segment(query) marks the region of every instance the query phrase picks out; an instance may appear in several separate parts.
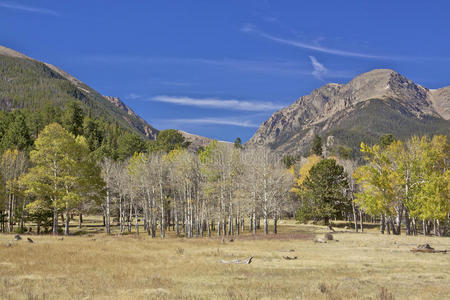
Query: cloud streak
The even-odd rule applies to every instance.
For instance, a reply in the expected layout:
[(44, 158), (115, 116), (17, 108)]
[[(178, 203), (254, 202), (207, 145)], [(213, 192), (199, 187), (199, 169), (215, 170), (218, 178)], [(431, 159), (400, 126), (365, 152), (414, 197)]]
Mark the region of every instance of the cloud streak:
[(314, 70), (312, 73), (314, 77), (315, 77), (318, 79), (323, 80), (323, 78), (327, 73), (328, 71), (326, 67), (322, 64), (313, 56), (309, 56), (310, 59)]
[(256, 29), (253, 25), (245, 25), (242, 29), (243, 32), (256, 35), (275, 42), (292, 46), (299, 48), (330, 54), (341, 56), (354, 57), (364, 58), (371, 59), (394, 59), (391, 57), (374, 55), (370, 54), (348, 51), (329, 48), (316, 45), (288, 39), (277, 37)]
[(191, 124), (210, 125), (212, 124), (217, 125), (221, 125), (234, 126), (252, 128), (257, 128), (260, 126), (259, 125), (247, 120), (239, 120), (228, 118), (195, 118), (193, 119), (177, 119), (167, 120), (167, 122), (171, 122), (181, 124)]
[(279, 109), (283, 107), (282, 105), (274, 104), (273, 102), (251, 101), (244, 101), (232, 99), (228, 99), (204, 98), (178, 97), (170, 96), (159, 95), (161, 96), (156, 96), (150, 99), (152, 101), (175, 104), (177, 105), (192, 106), (204, 108), (227, 109), (231, 110), (246, 111), (274, 111)]
[(307, 67), (307, 63), (292, 61), (275, 61), (253, 60), (234, 59), (230, 58), (216, 59), (200, 58), (178, 57), (154, 57), (138, 56), (116, 55), (96, 55), (76, 58), (79, 63), (98, 63), (111, 65), (130, 64), (137, 64), (141, 65), (145, 64), (158, 65), (194, 65), (197, 69), (199, 65), (211, 67), (235, 69), (237, 70), (247, 72), (253, 72), (284, 75), (307, 76), (311, 74)]
[(9, 9), (23, 11), (33, 13), (51, 15), (56, 16), (61, 15), (57, 12), (52, 10), (41, 8), (13, 3), (0, 1), (0, 7), (6, 8)]

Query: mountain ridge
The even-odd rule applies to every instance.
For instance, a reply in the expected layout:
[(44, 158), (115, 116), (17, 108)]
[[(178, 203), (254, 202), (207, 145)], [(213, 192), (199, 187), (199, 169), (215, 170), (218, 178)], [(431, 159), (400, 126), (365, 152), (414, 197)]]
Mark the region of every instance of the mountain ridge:
[[(399, 130), (395, 120), (406, 116), (415, 122), (413, 128), (420, 128), (420, 121), (426, 123), (432, 127), (429, 122), (439, 124), (439, 129), (429, 133), (440, 132), (448, 134), (449, 130), (445, 128), (450, 116), (449, 110), (450, 87), (446, 87), (436, 90), (430, 90), (415, 83), (391, 69), (376, 69), (357, 76), (346, 84), (329, 83), (296, 100), (293, 104), (276, 112), (258, 128), (255, 134), (246, 144), (250, 145), (263, 144), (272, 150), (295, 154), (305, 155), (315, 133), (328, 139), (330, 132), (334, 131), (342, 125), (348, 117), (365, 109), (364, 102), (371, 106), (375, 115), (377, 110), (384, 111), (391, 120), (384, 120), (396, 125), (391, 128)], [(383, 133), (391, 133), (395, 136), (396, 132), (387, 132), (389, 128), (376, 121), (376, 127), (367, 132), (368, 140), (373, 141)], [(347, 125), (341, 130), (354, 131), (362, 124), (356, 123)], [(340, 140), (340, 144), (354, 147), (354, 143), (350, 143)], [(384, 116), (382, 114), (377, 117), (382, 120)], [(409, 135), (402, 131), (402, 135)], [(382, 101), (377, 104), (373, 101)]]
[[(65, 101), (76, 100), (85, 104), (89, 107), (95, 104), (101, 109), (105, 109), (107, 114), (110, 119), (121, 122), (123, 126), (128, 128), (142, 136), (152, 140), (156, 139), (159, 131), (143, 119), (136, 113), (118, 97), (102, 95), (92, 88), (80, 80), (56, 66), (46, 62), (42, 62), (15, 50), (0, 45), (0, 72), (6, 80), (11, 82), (11, 85), (0, 87), (0, 101), (1, 109), (8, 109), (28, 107), (35, 105), (42, 105), (42, 103), (32, 103), (26, 98), (38, 89), (38, 93), (43, 87), (33, 84), (25, 86), (18, 79), (16, 75), (11, 73), (8, 68), (18, 68), (20, 72), (27, 71), (32, 73), (34, 79), (44, 75), (49, 77), (49, 80), (68, 80), (64, 84), (64, 89), (58, 92), (64, 96), (62, 101), (60, 95), (55, 96), (50, 93), (45, 94), (50, 98), (54, 97), (58, 99), (50, 99), (52, 104), (63, 105)], [(195, 150), (208, 144), (212, 139), (178, 130), (191, 144), (190, 149)], [(22, 66), (6, 60), (6, 58), (16, 59), (29, 63)], [(19, 86), (24, 96), (19, 96), (13, 91)], [(61, 89), (58, 85), (56, 88)]]

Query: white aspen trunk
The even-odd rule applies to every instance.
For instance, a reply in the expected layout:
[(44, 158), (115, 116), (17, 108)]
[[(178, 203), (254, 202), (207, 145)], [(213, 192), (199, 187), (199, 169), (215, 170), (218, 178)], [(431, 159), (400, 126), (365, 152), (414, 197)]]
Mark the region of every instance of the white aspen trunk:
[(52, 234), (54, 235), (58, 235), (58, 214), (56, 205), (56, 201), (54, 201), (53, 218), (53, 225)]
[(67, 203), (66, 205), (66, 215), (65, 224), (64, 235), (69, 235), (69, 229), (70, 215), (70, 211), (67, 206)]
[(22, 202), (22, 208), (21, 215), (20, 228), (24, 228), (24, 224), (25, 210), (25, 197)]
[(222, 228), (220, 218), (219, 218), (217, 222), (217, 236), (219, 237), (221, 236), (221, 232)]
[[(54, 235), (58, 235), (58, 217), (57, 206), (57, 202), (56, 198), (53, 198), (54, 209), (53, 214), (53, 227), (52, 234)], [(55, 194), (56, 196), (57, 188), (57, 183), (56, 185), (57, 179), (56, 181), (57, 175), (57, 168), (55, 160), (53, 163), (54, 167), (53, 169), (54, 183), (54, 188)]]
[(176, 234), (178, 237), (180, 234), (179, 222), (178, 217), (178, 212), (175, 200), (175, 196), (174, 198), (174, 207), (173, 209), (174, 219)]
[[(152, 211), (152, 230), (151, 228), (152, 234), (152, 238), (154, 238), (156, 237), (157, 225), (157, 216), (155, 212), (156, 211)], [(152, 203), (152, 208), (155, 209), (156, 209), (157, 205), (156, 206), (155, 187), (152, 187), (152, 195), (153, 195), (151, 203)]]
[(264, 171), (263, 178), (264, 176), (263, 185), (263, 202), (264, 200), (263, 207), (264, 226), (264, 234), (267, 235), (268, 233), (268, 204), (267, 185), (267, 181), (266, 177), (267, 175), (264, 169)]
[(433, 223), (433, 234), (436, 235), (437, 235), (437, 223), (435, 218), (432, 223)]
[(423, 220), (423, 235), (426, 236), (427, 234), (426, 222), (427, 221)]
[(361, 209), (359, 210), (360, 220), (360, 224), (361, 232), (364, 232), (363, 221), (363, 213)]
[(252, 219), (253, 221), (253, 234), (256, 235), (257, 226), (256, 222), (257, 222), (256, 218), (256, 214), (254, 211)]
[(132, 222), (132, 211), (133, 207), (132, 198), (130, 200), (129, 210), (128, 217), (128, 231), (131, 232)]
[(136, 234), (139, 235), (139, 226), (138, 211), (138, 206), (135, 204), (134, 208), (135, 212), (135, 226)]
[(436, 220), (437, 234), (439, 236), (443, 236), (441, 235), (441, 231), (440, 220), (439, 219)]
[(278, 230), (277, 226), (278, 218), (277, 219), (277, 214), (275, 214), (274, 217), (273, 221), (274, 223), (274, 234), (277, 234), (277, 228)]
[(411, 219), (412, 223), (412, 232), (415, 237), (417, 234), (417, 228), (416, 221), (416, 217), (415, 217)]
[(106, 231), (107, 235), (109, 235), (111, 234), (110, 225), (110, 196), (109, 187), (107, 187), (106, 190)]
[(208, 237), (211, 237), (211, 233), (212, 221), (211, 222), (208, 218), (207, 223), (207, 233)]
[(120, 233), (123, 233), (124, 229), (124, 218), (122, 204), (122, 195), (119, 195), (119, 219)]
[(388, 218), (385, 217), (386, 223), (386, 231), (389, 236), (390, 234), (390, 217)]
[[(410, 171), (408, 168), (406, 176), (405, 193), (405, 200), (408, 201), (410, 185)], [(410, 229), (410, 221), (408, 212), (407, 208), (402, 205), (402, 210), (404, 207), (405, 213), (406, 231), (406, 235), (410, 235), (411, 234)], [(398, 230), (398, 234), (400, 234), (401, 226), (401, 216), (400, 214), (399, 226)]]
[(401, 226), (403, 210), (403, 205), (400, 205), (402, 206), (398, 209), (397, 210), (396, 222), (396, 226), (394, 234), (396, 235), (400, 235), (401, 233)]
[[(165, 238), (165, 213), (164, 200), (162, 182), (162, 174), (161, 173), (160, 177), (159, 185), (160, 191), (161, 213), (161, 223), (160, 221), (161, 227), (161, 238)], [(162, 170), (160, 171), (162, 172)]]
[(12, 195), (13, 194), (9, 193), (8, 200), (8, 232), (12, 232), (13, 230), (13, 206)]
[(146, 228), (148, 236), (149, 235), (151, 235), (152, 214), (151, 198), (149, 189), (147, 188), (146, 187), (146, 192), (147, 196), (146, 201), (146, 215), (147, 228)]

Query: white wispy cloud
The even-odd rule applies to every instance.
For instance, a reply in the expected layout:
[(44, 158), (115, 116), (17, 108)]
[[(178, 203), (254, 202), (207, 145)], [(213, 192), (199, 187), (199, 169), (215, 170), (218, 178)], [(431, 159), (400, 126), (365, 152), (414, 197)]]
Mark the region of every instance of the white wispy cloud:
[(156, 96), (150, 99), (152, 101), (162, 102), (188, 106), (193, 106), (205, 108), (211, 108), (226, 109), (244, 111), (272, 111), (277, 110), (283, 107), (282, 105), (276, 104), (272, 102), (254, 101), (244, 101), (232, 99), (201, 98), (181, 97), (169, 96), (159, 95), (161, 96)]
[(0, 7), (6, 8), (8, 9), (24, 11), (32, 13), (44, 14), (57, 16), (61, 15), (59, 13), (53, 10), (42, 8), (25, 5), (23, 5), (15, 3), (0, 1)]
[(318, 79), (323, 80), (324, 76), (326, 75), (328, 71), (326, 67), (322, 64), (313, 56), (309, 56), (310, 59), (314, 70), (312, 73), (314, 77), (315, 77)]
[(268, 34), (264, 32), (259, 30), (254, 26), (250, 24), (245, 24), (241, 30), (246, 33), (254, 34), (272, 41), (304, 49), (330, 54), (341, 56), (355, 57), (373, 59), (394, 59), (391, 57), (374, 55), (370, 54), (355, 52), (324, 47), (317, 45), (307, 43), (288, 39), (282, 38)]
[(226, 125), (243, 127), (254, 128), (258, 128), (259, 124), (252, 123), (251, 121), (247, 120), (239, 120), (231, 118), (194, 118), (192, 119), (176, 119), (168, 120), (166, 121), (170, 123), (185, 124), (205, 124)]
[(137, 99), (142, 98), (142, 95), (140, 95), (135, 93), (131, 93), (129, 94), (124, 98), (128, 99), (133, 100)]
[[(116, 55), (94, 55), (75, 58), (79, 63), (98, 63), (111, 65), (126, 64), (137, 64), (142, 65), (146, 64), (159, 65), (193, 65), (197, 67), (200, 65), (222, 68), (236, 69), (240, 71), (251, 72), (286, 75), (307, 76), (311, 74), (307, 67), (307, 64), (303, 62), (293, 61), (281, 61), (251, 60), (227, 58), (219, 59), (198, 58), (180, 57), (152, 57), (138, 56)], [(179, 83), (171, 85), (178, 85), (176, 86), (187, 85), (190, 83)]]

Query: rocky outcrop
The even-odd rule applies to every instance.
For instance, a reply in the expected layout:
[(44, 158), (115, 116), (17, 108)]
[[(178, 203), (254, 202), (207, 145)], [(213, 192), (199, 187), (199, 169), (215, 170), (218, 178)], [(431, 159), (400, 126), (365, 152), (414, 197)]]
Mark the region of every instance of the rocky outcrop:
[[(261, 125), (255, 134), (249, 141), (248, 145), (262, 144), (274, 150), (295, 154), (303, 154), (309, 146), (315, 133), (322, 135), (327, 135), (351, 118), (356, 120), (359, 112), (369, 109), (373, 110), (373, 116), (381, 120), (385, 117), (400, 118), (394, 115), (398, 112), (401, 116), (413, 119), (419, 127), (421, 121), (430, 123), (430, 120), (448, 121), (450, 113), (449, 105), (450, 101), (450, 88), (445, 88), (434, 91), (429, 90), (415, 83), (392, 70), (386, 69), (379, 69), (359, 75), (347, 84), (339, 84), (331, 83), (312, 91), (310, 95), (303, 96), (291, 105), (275, 113)], [(377, 126), (368, 135), (379, 135), (388, 130), (382, 126)], [(361, 125), (357, 122), (353, 124), (345, 124), (347, 132)], [(387, 118), (386, 122), (396, 122)], [(382, 111), (389, 111), (384, 115)], [(442, 121), (438, 127), (442, 128)], [(375, 98), (378, 102), (374, 102)]]
[[(213, 141), (213, 139), (206, 137), (193, 134), (180, 130), (178, 130), (184, 137), (186, 141), (190, 142), (188, 149), (192, 151), (198, 151), (198, 150), (207, 146)], [(234, 143), (223, 141), (217, 141), (220, 143), (232, 146), (233, 144)]]
[(115, 106), (127, 114), (121, 116), (129, 123), (129, 124), (139, 129), (143, 133), (150, 139), (154, 140), (157, 136), (159, 131), (154, 128), (150, 125), (133, 111), (130, 107), (125, 104), (117, 97), (103, 96), (103, 97)]

